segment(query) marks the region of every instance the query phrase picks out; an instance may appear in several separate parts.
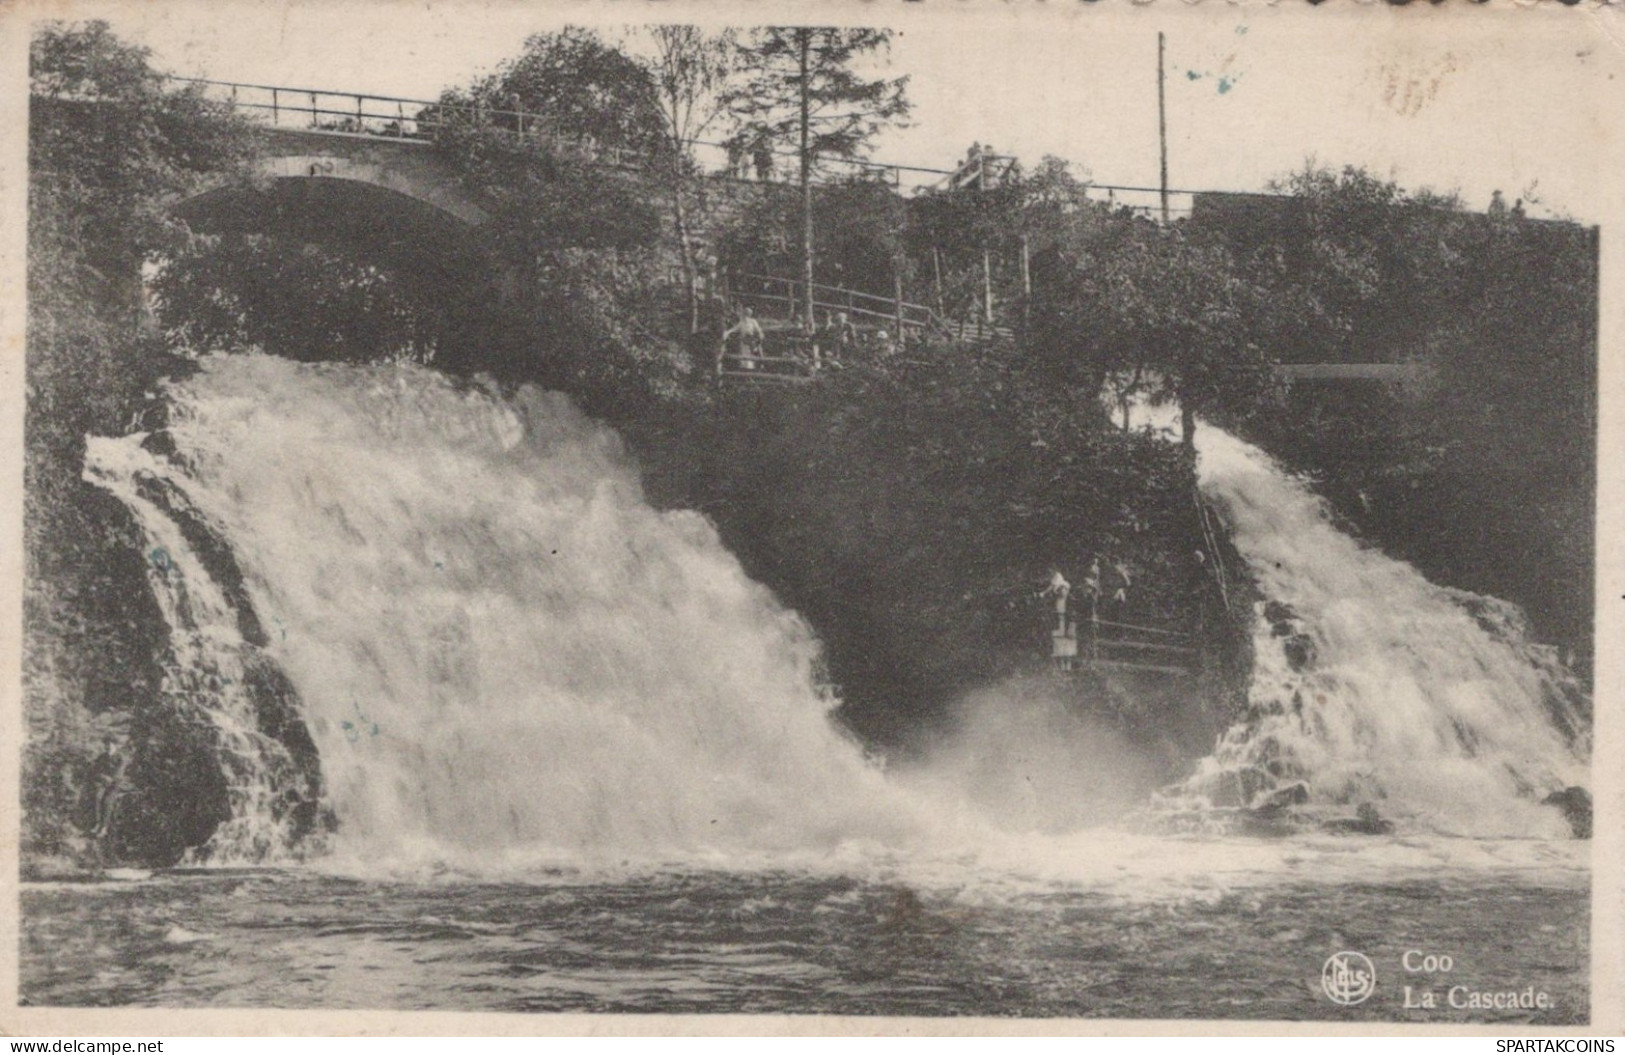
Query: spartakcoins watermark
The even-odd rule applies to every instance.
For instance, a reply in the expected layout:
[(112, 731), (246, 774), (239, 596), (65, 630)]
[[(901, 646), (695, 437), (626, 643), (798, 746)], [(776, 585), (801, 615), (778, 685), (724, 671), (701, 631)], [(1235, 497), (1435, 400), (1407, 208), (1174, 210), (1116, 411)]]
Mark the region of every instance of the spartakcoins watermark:
[[(1399, 958), (1398, 986), (1401, 1010), (1432, 1010), (1447, 1009), (1472, 1011), (1553, 1010), (1558, 1005), (1548, 992), (1532, 984), (1503, 986), (1455, 982), (1449, 977), (1458, 966), (1452, 954), (1409, 948)], [(1321, 976), (1321, 989), (1328, 1000), (1343, 1006), (1355, 1006), (1365, 1002), (1377, 991), (1377, 968), (1369, 957), (1358, 951), (1346, 950), (1333, 953), (1324, 963)]]

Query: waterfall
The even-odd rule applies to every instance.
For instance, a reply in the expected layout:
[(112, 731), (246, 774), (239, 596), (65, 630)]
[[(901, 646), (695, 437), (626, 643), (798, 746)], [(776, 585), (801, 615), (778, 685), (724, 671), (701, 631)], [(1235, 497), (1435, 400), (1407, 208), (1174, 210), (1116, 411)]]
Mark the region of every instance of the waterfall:
[[(280, 793), (286, 750), (257, 728), (252, 702), (241, 693), (244, 640), (236, 607), (263, 629), (264, 650), (293, 684), (318, 754), (325, 802), (336, 819), (333, 853), (357, 860), (477, 862), (522, 852), (594, 860), (795, 849), (819, 852), (872, 839), (894, 844), (915, 823), (899, 794), (828, 717), (836, 701), (818, 685), (819, 646), (806, 624), (745, 575), (701, 515), (652, 509), (615, 434), (583, 417), (564, 397), (526, 388), (510, 399), (411, 365), (303, 365), (260, 355), (206, 356), (195, 376), (167, 384), (169, 452), (161, 457), (141, 435), (92, 441), (87, 476), (124, 499), (165, 558), (152, 577), (172, 631), (174, 677), (216, 678), (218, 704), (206, 710), (229, 762), (233, 816), (216, 855), (273, 856), (287, 843), (266, 800)], [(228, 545), (243, 573), (239, 606), (173, 519), (180, 503)], [(163, 506), (144, 497), (158, 489), (179, 497)]]
[[(829, 716), (837, 701), (819, 681), (820, 647), (807, 625), (746, 575), (702, 515), (651, 508), (618, 438), (557, 395), (526, 387), (511, 396), (410, 365), (301, 364), (262, 355), (212, 355), (190, 377), (165, 383), (168, 425), (157, 433), (89, 440), (85, 477), (123, 500), (146, 536), (150, 581), (170, 631), (162, 706), (213, 741), (229, 793), (229, 818), (195, 858), (221, 862), (283, 860), (317, 848), (339, 861), (495, 869), (543, 864), (820, 859), (869, 847), (981, 853), (1010, 818), (970, 821), (961, 772), (983, 773), (989, 759), (980, 740), (934, 783), (890, 779)], [(1254, 448), (1208, 425), (1199, 430), (1200, 478), (1265, 598), (1254, 617), (1255, 671), (1245, 713), (1174, 797), (1187, 806), (1257, 806), (1286, 794), (1308, 810), (1378, 803), (1383, 815), (1454, 834), (1564, 834), (1561, 814), (1538, 803), (1547, 793), (1587, 781), (1584, 693), (1549, 650), (1531, 644), (1514, 606), (1429, 584), (1417, 571), (1339, 532), (1319, 498)], [(1108, 764), (1123, 752), (1106, 742), (1039, 752), (1070, 777), (1044, 785), (1052, 797), (1132, 785), (1132, 766)], [(998, 712), (983, 731), (1008, 748), (1063, 728), (1088, 739), (1090, 724)], [(1106, 819), (1086, 806), (1032, 802), (1048, 839)], [(1010, 843), (1042, 858), (1074, 844)]]
[(206, 731), (225, 778), (230, 816), (205, 846), (192, 850), (192, 860), (256, 860), (297, 855), (317, 824), (321, 777), (298, 719), (296, 695), (266, 654), (264, 633), (240, 593), (240, 583), (231, 552), (201, 519), (182, 491), (171, 484), (176, 469), (154, 451), (147, 432), (119, 439), (87, 438), (85, 478), (123, 500), (143, 533), (146, 574), (169, 632), (159, 697), (175, 721)]
[(1440, 832), (1479, 835), (1563, 834), (1559, 811), (1539, 807), (1540, 799), (1569, 785), (1588, 784), (1586, 694), (1550, 648), (1530, 643), (1522, 613), (1507, 602), (1434, 585), (1411, 567), (1339, 531), (1323, 501), (1261, 451), (1207, 424), (1197, 431), (1200, 487), (1229, 523), (1232, 538), (1265, 599), (1254, 616), (1254, 668), (1245, 715), (1224, 736), (1182, 791), (1210, 803), (1249, 805), (1308, 797), (1308, 803), (1347, 806), (1370, 803), (1384, 815), (1406, 817)]

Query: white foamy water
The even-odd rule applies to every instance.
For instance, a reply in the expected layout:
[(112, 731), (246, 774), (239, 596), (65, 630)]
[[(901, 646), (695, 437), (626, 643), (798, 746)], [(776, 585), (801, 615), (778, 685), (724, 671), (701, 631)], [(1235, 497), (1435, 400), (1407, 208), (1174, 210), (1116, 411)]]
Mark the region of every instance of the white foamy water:
[[(506, 854), (552, 853), (571, 860), (782, 850), (820, 851), (861, 840), (904, 841), (914, 824), (900, 796), (827, 717), (835, 701), (816, 687), (817, 643), (804, 623), (746, 577), (703, 517), (648, 507), (618, 439), (558, 396), (527, 389), (511, 402), (411, 366), (304, 366), (262, 355), (205, 358), (201, 374), (171, 387), (171, 433), (186, 469), (141, 450), (138, 437), (99, 442), (92, 452), (97, 475), (130, 501), (141, 473), (170, 482), (232, 543), (271, 641), (269, 649), (300, 691), (338, 825), (334, 852), (357, 861), (496, 861)], [(219, 602), (170, 622), (205, 621), (204, 635), (231, 633), (232, 617)], [(186, 583), (208, 579), (195, 561), (180, 570)], [(163, 516), (151, 510), (142, 523), (164, 532)]]
[[(126, 501), (169, 565), (152, 578), (174, 638), (177, 700), (216, 726), (235, 811), (209, 850), (212, 862), (276, 860), (291, 848), (273, 804), (292, 778), (286, 750), (255, 730), (253, 701), (239, 692), (246, 650), (231, 603), (171, 516), (178, 503), (231, 547), (273, 658), (298, 690), (337, 825), (325, 867), (382, 875), (447, 865), (461, 875), (534, 875), (539, 864), (638, 869), (665, 863), (879, 872), (937, 885), (1083, 883), (1143, 895), (1282, 881), (1343, 882), (1460, 868), (1574, 876), (1584, 865), (1580, 844), (1307, 836), (1288, 841), (1178, 839), (1104, 831), (1135, 766), (1110, 744), (1075, 754), (1038, 715), (984, 722), (937, 773), (905, 780), (885, 774), (829, 717), (836, 700), (818, 686), (818, 645), (806, 624), (745, 575), (703, 516), (651, 509), (617, 438), (557, 396), (527, 389), (508, 399), (412, 366), (303, 365), (258, 355), (207, 356), (198, 375), (170, 385), (172, 459), (144, 450), (141, 435), (91, 442), (86, 475)], [(1334, 530), (1315, 497), (1243, 443), (1203, 428), (1203, 484), (1223, 506), (1266, 595), (1291, 605), (1319, 649), (1312, 669), (1294, 672), (1262, 623), (1254, 701), (1266, 716), (1227, 737), (1203, 774), (1287, 759), (1324, 803), (1380, 798), (1453, 833), (1563, 836), (1563, 819), (1519, 791), (1582, 782), (1584, 762), (1542, 714), (1539, 658), (1507, 632), (1488, 633), (1452, 595)], [(1006, 760), (1048, 770), (1018, 785), (984, 779)], [(956, 786), (972, 779), (996, 785), (991, 796)], [(1076, 795), (1102, 807), (1042, 800)], [(1306, 704), (1270, 708), (1295, 692)]]
[(1528, 642), (1522, 616), (1511, 604), (1433, 585), (1414, 568), (1350, 538), (1333, 524), (1325, 503), (1256, 448), (1207, 424), (1197, 430), (1201, 487), (1220, 509), (1264, 597), (1291, 610), (1256, 614), (1254, 635), (1255, 665), (1248, 701), (1254, 715), (1229, 731), (1189, 787), (1213, 786), (1216, 775), (1248, 769), (1269, 774), (1277, 787), (1302, 778), (1315, 804), (1378, 804), (1383, 814), (1415, 819), (1438, 831), (1475, 835), (1564, 835), (1568, 827), (1556, 810), (1537, 804), (1545, 795), (1572, 784), (1589, 785), (1585, 723), (1574, 706), (1584, 692), (1551, 652)]

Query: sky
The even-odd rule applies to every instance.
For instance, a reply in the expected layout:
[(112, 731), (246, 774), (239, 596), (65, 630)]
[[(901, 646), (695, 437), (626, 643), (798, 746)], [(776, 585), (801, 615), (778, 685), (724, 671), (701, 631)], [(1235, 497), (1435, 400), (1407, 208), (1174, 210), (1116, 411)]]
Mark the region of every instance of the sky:
[(654, 15), (668, 21), (794, 21), (883, 23), (896, 30), (888, 72), (910, 77), (911, 125), (887, 132), (873, 150), (876, 160), (947, 168), (976, 140), (1031, 161), (1053, 153), (1102, 183), (1154, 185), (1158, 177), (1157, 34), (1164, 32), (1170, 185), (1190, 189), (1258, 190), (1313, 158), (1323, 165), (1360, 164), (1411, 189), (1459, 190), (1470, 207), (1483, 208), (1496, 188), (1510, 201), (1528, 196), (1530, 213), (1596, 221), (1612, 206), (1610, 105), (1623, 87), (1618, 25), (1606, 16), (1520, 7), (1439, 9), (1375, 5), (1125, 4), (986, 3), (932, 0), (919, 4), (805, 0), (792, 9), (762, 2), (743, 8), (669, 0), (656, 7), (627, 0), (415, 0), (245, 2), (241, 0), (157, 0), (140, 6), (89, 1), (51, 3), (50, 13), (67, 18), (106, 17), (122, 36), (152, 48), (156, 64), (172, 72), (231, 80), (431, 98), (443, 88), (467, 82), (518, 52), (526, 35), (572, 22), (612, 27)]

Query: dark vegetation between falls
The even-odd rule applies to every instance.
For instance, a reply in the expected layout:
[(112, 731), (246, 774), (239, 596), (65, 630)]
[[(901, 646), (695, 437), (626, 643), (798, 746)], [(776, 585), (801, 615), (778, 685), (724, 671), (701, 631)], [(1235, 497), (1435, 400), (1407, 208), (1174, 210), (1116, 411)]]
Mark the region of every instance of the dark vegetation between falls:
[[(985, 187), (904, 195), (866, 175), (837, 179), (838, 165), (907, 113), (905, 83), (856, 78), (845, 64), (886, 47), (885, 33), (813, 29), (712, 36), (687, 27), (656, 27), (639, 58), (586, 30), (535, 36), (512, 63), (441, 101), (546, 116), (548, 134), (516, 138), (502, 123), (442, 122), (436, 146), (491, 218), (463, 270), (414, 273), (351, 243), (189, 229), (169, 207), (207, 186), (253, 185), (259, 134), (228, 109), (163, 83), (139, 50), (96, 25), (45, 27), (34, 42), (30, 150), (25, 656), (24, 853), (36, 858), (174, 863), (224, 819), (227, 794), (211, 741), (161, 678), (166, 637), (134, 526), (118, 501), (82, 481), (85, 438), (162, 427), (150, 393), (199, 351), (257, 349), (302, 360), (400, 360), (564, 391), (630, 440), (653, 503), (703, 510), (747, 570), (813, 624), (845, 701), (840, 717), (873, 747), (906, 752), (951, 721), (954, 700), (1014, 674), (1045, 670), (1050, 610), (1039, 592), (1057, 567), (1076, 583), (1095, 559), (1133, 584), (1103, 615), (1192, 632), (1207, 660), (1201, 678), (1175, 687), (1147, 678), (1056, 678), (1056, 690), (1157, 758), (1171, 779), (1239, 709), (1252, 600), (1243, 581), (1222, 598), (1210, 571), (1215, 555), (1237, 573), (1234, 552), (1205, 553), (1189, 442), (1196, 414), (1234, 428), (1315, 478), (1339, 516), (1441, 582), (1507, 597), (1529, 609), (1538, 635), (1589, 657), (1595, 438), (1596, 232), (1401, 189), (1359, 171), (1305, 170), (1284, 181), (1289, 198), (1215, 198), (1171, 226), (1089, 199), (1086, 182), (1052, 157)], [(722, 319), (707, 292), (723, 272), (805, 277), (889, 299), (899, 291), (954, 320), (990, 314), (1014, 336), (983, 345), (935, 337), (856, 353), (811, 385), (775, 387), (718, 382), (713, 366)], [(797, 93), (743, 105), (737, 86), (803, 52), (812, 64), (807, 101), (858, 117), (821, 138), (800, 134)], [(1417, 384), (1281, 388), (1271, 379), (1273, 361), (1417, 361)], [(793, 166), (785, 183), (734, 182), (703, 176), (683, 142), (710, 129), (740, 158)], [(316, 767), (290, 685), (263, 684), (265, 729)], [(1183, 408), (1181, 440), (1124, 427), (1128, 400)], [(134, 790), (112, 826), (96, 801), (112, 770)], [(635, 171), (602, 163), (609, 149), (645, 159)]]

